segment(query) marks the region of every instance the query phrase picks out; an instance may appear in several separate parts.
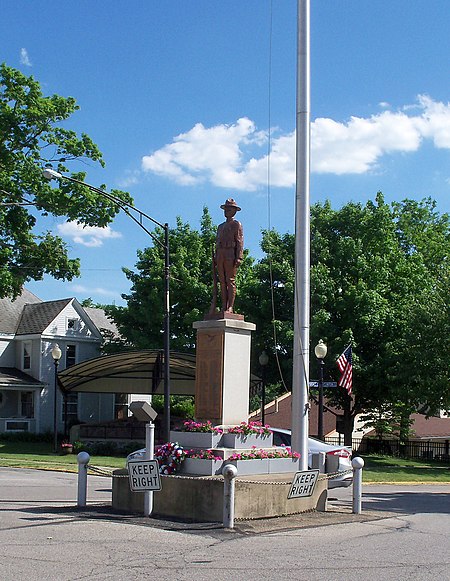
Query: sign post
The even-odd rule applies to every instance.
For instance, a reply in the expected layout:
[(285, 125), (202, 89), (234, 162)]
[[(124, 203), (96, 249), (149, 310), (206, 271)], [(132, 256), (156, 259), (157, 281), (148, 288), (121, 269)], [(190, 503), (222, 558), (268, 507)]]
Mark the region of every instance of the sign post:
[(144, 504), (144, 515), (150, 516), (153, 509), (153, 490), (161, 490), (161, 485), (158, 461), (153, 459), (154, 451), (154, 426), (153, 421), (158, 415), (148, 402), (142, 401), (135, 401), (130, 404), (129, 409), (138, 420), (146, 422), (146, 442), (145, 461), (128, 461), (128, 467), (130, 487), (132, 491), (145, 491)]

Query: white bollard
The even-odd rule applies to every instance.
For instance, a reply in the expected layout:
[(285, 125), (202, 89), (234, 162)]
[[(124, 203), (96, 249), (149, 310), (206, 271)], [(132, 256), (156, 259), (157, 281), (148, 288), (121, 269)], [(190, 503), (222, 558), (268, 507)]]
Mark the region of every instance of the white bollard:
[(87, 476), (88, 464), (90, 460), (90, 455), (86, 452), (81, 452), (77, 454), (78, 468), (78, 486), (77, 507), (86, 507), (87, 491)]
[(234, 527), (234, 515), (235, 493), (235, 482), (234, 480), (237, 474), (237, 468), (231, 464), (226, 464), (222, 471), (224, 478), (224, 492), (223, 515), (223, 527), (233, 529)]
[(360, 457), (356, 457), (352, 459), (353, 475), (353, 514), (360, 514), (362, 509), (362, 471), (364, 464), (364, 459)]
[[(153, 460), (154, 456), (154, 426), (153, 422), (148, 422), (146, 425), (146, 447), (145, 460)], [(144, 494), (144, 516), (151, 516), (153, 509), (153, 491), (146, 491)]]

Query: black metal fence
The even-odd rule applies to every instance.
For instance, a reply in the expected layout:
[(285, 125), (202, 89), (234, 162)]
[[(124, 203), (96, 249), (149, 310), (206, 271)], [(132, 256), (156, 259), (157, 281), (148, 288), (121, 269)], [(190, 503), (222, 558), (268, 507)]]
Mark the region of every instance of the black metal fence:
[[(354, 453), (363, 454), (380, 454), (422, 460), (437, 460), (446, 462), (450, 462), (450, 440), (438, 441), (425, 441), (411, 440), (401, 443), (397, 440), (383, 440), (371, 438), (352, 439), (352, 448)], [(343, 445), (343, 438), (326, 438), (326, 442), (332, 445)]]

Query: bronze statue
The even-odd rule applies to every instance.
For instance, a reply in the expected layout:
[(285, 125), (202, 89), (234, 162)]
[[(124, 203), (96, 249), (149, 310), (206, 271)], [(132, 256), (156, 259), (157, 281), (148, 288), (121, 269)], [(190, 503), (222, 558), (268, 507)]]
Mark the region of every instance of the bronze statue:
[[(234, 199), (228, 198), (224, 204), (220, 206), (224, 211), (226, 221), (218, 226), (216, 241), (215, 254), (213, 255), (214, 275), (216, 267), (220, 284), (221, 293), (222, 309), (223, 313), (233, 313), (233, 309), (236, 295), (236, 288), (235, 279), (237, 270), (243, 259), (243, 229), (240, 222), (234, 219), (235, 214), (241, 210)], [(213, 304), (211, 308), (211, 312), (215, 310), (215, 301), (213, 297)]]

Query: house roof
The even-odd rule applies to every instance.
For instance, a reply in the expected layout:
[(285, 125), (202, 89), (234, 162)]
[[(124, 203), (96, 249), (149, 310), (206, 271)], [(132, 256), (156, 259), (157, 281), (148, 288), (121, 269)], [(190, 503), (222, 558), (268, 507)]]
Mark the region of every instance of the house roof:
[[(291, 429), (292, 425), (292, 403), (291, 392), (287, 392), (276, 399), (270, 402), (265, 405), (265, 422), (274, 427), (285, 429)], [(343, 412), (329, 405), (325, 397), (324, 406), (323, 425), (325, 435), (335, 432), (336, 427), (336, 417), (341, 415)], [(316, 435), (318, 431), (318, 407), (317, 402), (311, 397), (310, 402), (311, 406), (309, 416), (309, 434)], [(252, 419), (261, 419), (261, 410), (259, 409), (248, 416)]]
[(429, 417), (429, 418), (421, 414), (413, 414), (411, 418), (413, 422), (411, 429), (416, 438), (425, 439), (435, 438), (450, 439), (450, 418)]
[(29, 375), (15, 368), (0, 367), (0, 388), (16, 388), (21, 387), (38, 388), (42, 388), (45, 384), (40, 382)]
[(100, 308), (88, 307), (82, 307), (99, 331), (104, 331), (104, 330), (112, 332), (114, 335), (118, 335), (118, 331), (117, 327), (113, 321), (107, 315), (104, 310)]
[(9, 298), (0, 298), (0, 333), (9, 334), (15, 334), (25, 306), (29, 304), (35, 304), (43, 302), (32, 293), (24, 288), (22, 292), (14, 301)]
[(24, 306), (22, 316), (19, 321), (16, 332), (16, 335), (32, 334), (41, 334), (66, 306), (70, 303), (72, 298), (60, 300), (36, 303), (37, 304), (29, 304)]

